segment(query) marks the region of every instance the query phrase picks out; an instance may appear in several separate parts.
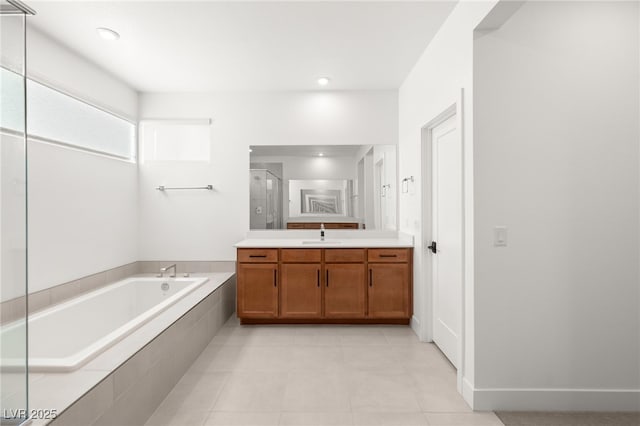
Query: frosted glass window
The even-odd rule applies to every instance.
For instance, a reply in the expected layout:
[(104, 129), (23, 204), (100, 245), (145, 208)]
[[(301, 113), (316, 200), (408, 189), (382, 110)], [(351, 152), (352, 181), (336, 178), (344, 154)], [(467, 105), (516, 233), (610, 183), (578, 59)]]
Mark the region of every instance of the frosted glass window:
[(154, 121), (142, 122), (140, 128), (141, 136), (142, 162), (165, 161), (210, 162), (210, 120), (184, 121), (169, 121)]
[(8, 70), (4, 68), (0, 68), (0, 127), (20, 133), (24, 133), (24, 98), (23, 77), (16, 73)]
[(135, 158), (135, 125), (132, 123), (29, 79), (27, 83), (28, 115), (27, 127), (29, 135), (86, 149), (97, 152), (129, 159)]

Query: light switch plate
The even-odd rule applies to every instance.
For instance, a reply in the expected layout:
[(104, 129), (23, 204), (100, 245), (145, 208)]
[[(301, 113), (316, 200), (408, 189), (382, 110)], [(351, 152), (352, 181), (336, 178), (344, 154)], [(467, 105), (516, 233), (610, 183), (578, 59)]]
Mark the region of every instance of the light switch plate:
[(507, 245), (507, 227), (505, 226), (495, 226), (494, 229), (494, 246), (499, 247), (506, 247)]

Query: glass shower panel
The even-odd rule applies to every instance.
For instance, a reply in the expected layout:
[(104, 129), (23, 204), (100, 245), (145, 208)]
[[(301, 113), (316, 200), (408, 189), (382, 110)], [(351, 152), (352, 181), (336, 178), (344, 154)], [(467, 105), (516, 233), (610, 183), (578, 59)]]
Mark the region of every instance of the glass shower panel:
[(266, 229), (266, 209), (267, 199), (266, 195), (267, 191), (266, 174), (266, 170), (250, 170), (250, 229)]
[(283, 220), (282, 215), (282, 184), (281, 179), (265, 169), (250, 169), (250, 229), (282, 229)]
[(27, 253), (26, 197), (27, 193), (26, 170), (26, 142), (25, 131), (26, 125), (25, 58), (25, 33), (26, 15), (6, 1), (0, 1), (0, 48), (1, 54), (0, 93), (0, 322), (0, 425), (15, 425), (23, 423), (28, 416), (27, 337)]
[(268, 171), (266, 173), (266, 201), (267, 199), (266, 229), (280, 229), (279, 216), (280, 206), (278, 178)]

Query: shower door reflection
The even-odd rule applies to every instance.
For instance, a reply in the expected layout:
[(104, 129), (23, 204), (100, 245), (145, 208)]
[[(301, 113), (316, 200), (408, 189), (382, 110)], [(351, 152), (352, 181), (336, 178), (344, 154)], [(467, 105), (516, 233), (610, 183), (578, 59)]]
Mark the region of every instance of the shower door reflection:
[(250, 229), (282, 229), (283, 225), (282, 210), (282, 180), (269, 170), (263, 169), (250, 169)]

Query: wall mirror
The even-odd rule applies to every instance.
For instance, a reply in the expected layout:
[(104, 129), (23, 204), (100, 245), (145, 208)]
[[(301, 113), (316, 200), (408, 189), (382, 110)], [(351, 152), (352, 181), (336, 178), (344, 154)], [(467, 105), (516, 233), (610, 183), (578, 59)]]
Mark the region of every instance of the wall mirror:
[(397, 230), (397, 164), (396, 145), (339, 145), (321, 146), (299, 145), (279, 145), (275, 146), (250, 146), (250, 229), (318, 229), (322, 223), (328, 229), (364, 229)]

